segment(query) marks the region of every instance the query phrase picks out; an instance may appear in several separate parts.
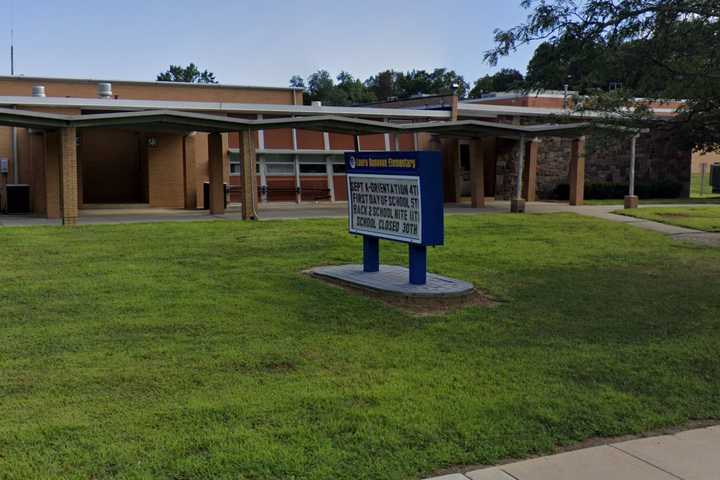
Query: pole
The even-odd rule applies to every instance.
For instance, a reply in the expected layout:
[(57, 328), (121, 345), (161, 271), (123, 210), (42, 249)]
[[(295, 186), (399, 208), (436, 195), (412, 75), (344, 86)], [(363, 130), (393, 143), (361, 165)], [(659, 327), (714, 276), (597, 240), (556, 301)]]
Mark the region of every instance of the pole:
[(520, 143), (517, 167), (517, 176), (515, 193), (511, 201), (511, 213), (523, 213), (525, 210), (525, 203), (522, 197), (524, 166), (525, 158), (526, 138), (523, 134), (520, 138)]
[(423, 246), (423, 245), (409, 244), (409, 283), (415, 285), (424, 285), (427, 281), (427, 247)]
[(516, 199), (522, 199), (523, 177), (524, 171), (525, 151), (526, 145), (526, 141), (525, 136), (520, 136), (520, 149), (518, 157), (517, 174), (517, 178), (515, 196)]
[(631, 140), (631, 157), (629, 179), (629, 196), (635, 196), (635, 186), (636, 164), (636, 146), (638, 135), (634, 135)]
[(700, 196), (702, 197), (706, 194), (704, 193), (705, 187), (705, 183), (706, 163), (701, 163), (701, 173), (700, 192)]
[(379, 271), (379, 238), (363, 235), (363, 271), (368, 273), (377, 272)]

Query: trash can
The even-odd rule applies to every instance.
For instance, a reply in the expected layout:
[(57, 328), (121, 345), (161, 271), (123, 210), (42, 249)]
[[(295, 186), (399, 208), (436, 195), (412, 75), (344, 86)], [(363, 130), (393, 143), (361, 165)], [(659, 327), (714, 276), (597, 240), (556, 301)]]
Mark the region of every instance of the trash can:
[(712, 188), (712, 193), (720, 193), (720, 163), (716, 163), (711, 165), (710, 172), (710, 181)]
[(7, 184), (4, 189), (5, 205), (5, 213), (10, 214), (26, 214), (31, 212), (31, 204), (30, 185), (24, 184)]
[[(203, 182), (203, 209), (208, 210), (210, 209), (210, 182)], [(227, 183), (224, 183), (224, 208), (227, 208), (228, 204), (228, 196), (229, 188)]]

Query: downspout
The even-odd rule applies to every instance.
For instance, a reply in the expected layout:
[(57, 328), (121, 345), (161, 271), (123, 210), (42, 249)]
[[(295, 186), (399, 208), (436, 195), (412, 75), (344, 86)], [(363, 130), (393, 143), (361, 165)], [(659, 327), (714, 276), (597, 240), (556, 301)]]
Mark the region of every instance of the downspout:
[[(11, 149), (12, 155), (13, 177), (13, 183), (18, 185), (19, 181), (18, 161), (17, 148), (17, 129), (14, 125), (11, 129)], [(13, 105), (12, 109), (17, 109), (17, 107)]]

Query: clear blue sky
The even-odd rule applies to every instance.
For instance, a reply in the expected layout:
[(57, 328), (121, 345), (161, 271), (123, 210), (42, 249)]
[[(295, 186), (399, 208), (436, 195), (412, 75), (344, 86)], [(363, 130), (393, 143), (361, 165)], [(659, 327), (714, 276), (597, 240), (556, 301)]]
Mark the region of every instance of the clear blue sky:
[(9, 74), (9, 36), (11, 12), (14, 3), (16, 74), (139, 80), (151, 80), (170, 64), (186, 64), (193, 61), (214, 72), (221, 83), (285, 86), (293, 74), (305, 76), (323, 67), (334, 75), (343, 69), (362, 79), (384, 69), (429, 69), (442, 66), (457, 70), (471, 84), (478, 77), (503, 67), (516, 68), (523, 72), (532, 53), (532, 47), (520, 50), (492, 69), (482, 61), (483, 52), (492, 46), (493, 30), (519, 24), (528, 13), (519, 7), (520, 0), (253, 0), (203, 0), (126, 0), (121, 2), (28, 0), (0, 0), (0, 26), (3, 40), (0, 73)]

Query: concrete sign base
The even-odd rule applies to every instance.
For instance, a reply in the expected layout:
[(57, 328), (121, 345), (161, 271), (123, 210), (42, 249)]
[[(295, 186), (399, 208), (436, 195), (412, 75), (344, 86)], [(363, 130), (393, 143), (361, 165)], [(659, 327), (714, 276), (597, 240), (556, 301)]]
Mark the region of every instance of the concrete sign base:
[(441, 298), (465, 296), (473, 293), (474, 287), (470, 283), (429, 273), (427, 275), (427, 282), (420, 285), (409, 283), (409, 270), (404, 267), (396, 266), (380, 265), (378, 272), (365, 272), (362, 265), (348, 265), (317, 267), (310, 270), (310, 274), (314, 276), (334, 280), (352, 286), (402, 296), (432, 298)]

